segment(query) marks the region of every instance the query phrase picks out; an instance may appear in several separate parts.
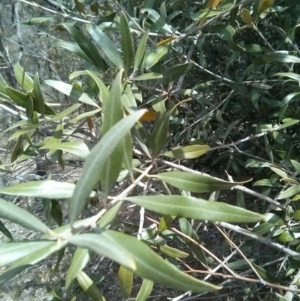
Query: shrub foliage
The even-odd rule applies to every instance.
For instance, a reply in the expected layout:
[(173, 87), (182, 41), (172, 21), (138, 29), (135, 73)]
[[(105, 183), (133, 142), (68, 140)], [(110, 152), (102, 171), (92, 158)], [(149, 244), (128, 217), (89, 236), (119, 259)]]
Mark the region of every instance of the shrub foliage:
[[(256, 295), (290, 301), (297, 290), (299, 261), (300, 172), (298, 124), (300, 113), (298, 106), (300, 75), (299, 27), (300, 5), (295, 1), (253, 0), (166, 1), (154, 0), (136, 1), (132, 0), (107, 2), (103, 5), (87, 1), (53, 1), (51, 8), (44, 7), (33, 1), (26, 4), (39, 8), (41, 14), (24, 21), (20, 26), (37, 26), (52, 39), (51, 50), (60, 51), (60, 61), (65, 56), (74, 66), (65, 65), (70, 74), (53, 77), (27, 72), (26, 61), (15, 62), (13, 70), (17, 84), (13, 86), (0, 76), (0, 98), (4, 108), (17, 112), (20, 119), (6, 130), (14, 144), (9, 163), (3, 163), (1, 170), (5, 173), (31, 161), (45, 156), (64, 170), (71, 159), (83, 167), (75, 182), (63, 181), (51, 175), (1, 188), (0, 217), (37, 233), (33, 240), (19, 241), (14, 239), (7, 223), (1, 223), (0, 229), (7, 238), (0, 247), (0, 264), (5, 267), (0, 277), (2, 285), (24, 270), (55, 254), (58, 258), (58, 266), (64, 262), (64, 255), (71, 251), (72, 259), (65, 276), (65, 287), (70, 293), (74, 279), (93, 300), (105, 300), (105, 296), (93, 281), (88, 266), (95, 258), (93, 254), (107, 257), (119, 265), (118, 277), (124, 299), (147, 300), (154, 282), (190, 294), (218, 294), (226, 291), (235, 281), (244, 297), (236, 295), (236, 300)], [(7, 199), (9, 195), (43, 200), (45, 217), (37, 216)], [(140, 208), (140, 213), (132, 211), (127, 218), (132, 223), (129, 231), (122, 217), (128, 204)], [(263, 245), (266, 253), (259, 259), (255, 253)], [(134, 296), (131, 290), (136, 280), (140, 291)]]

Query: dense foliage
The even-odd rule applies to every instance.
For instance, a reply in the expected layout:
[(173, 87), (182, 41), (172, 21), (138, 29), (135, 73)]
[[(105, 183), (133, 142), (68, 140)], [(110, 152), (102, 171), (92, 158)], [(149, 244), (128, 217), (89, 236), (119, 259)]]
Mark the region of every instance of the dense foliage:
[[(155, 1), (107, 1), (102, 6), (95, 1), (56, 1), (43, 6), (34, 1), (20, 1), (35, 8), (36, 15), (27, 20), (21, 20), (19, 26), (35, 26), (49, 45), (51, 74), (28, 71), (26, 50), (20, 60), (13, 64), (13, 81), (0, 76), (0, 92), (1, 108), (20, 119), (5, 130), (14, 145), (11, 151), (10, 162), (2, 162), (1, 171), (10, 175), (21, 167), (34, 162), (55, 162), (66, 174), (71, 165), (81, 169), (79, 176), (71, 179), (56, 176), (51, 170), (37, 170), (36, 179), (10, 184), (1, 190), (0, 209), (0, 230), (7, 238), (0, 246), (0, 264), (5, 268), (0, 276), (0, 284), (4, 285), (16, 275), (52, 256), (57, 256), (56, 271), (66, 266), (68, 256), (73, 255), (65, 276), (65, 290), (60, 289), (53, 293), (53, 300), (75, 300), (74, 286), (79, 284), (92, 300), (105, 300), (105, 294), (94, 281), (90, 267), (99, 255), (111, 259), (118, 267), (118, 275), (123, 299), (145, 300), (154, 292), (164, 291), (161, 287), (153, 287), (154, 282), (174, 290), (169, 291), (171, 297), (184, 293), (178, 300), (194, 300), (208, 294), (221, 299), (232, 294), (234, 300), (291, 300), (299, 294), (300, 241), (299, 236), (300, 204), (299, 108), (300, 18), (300, 4), (296, 1), (263, 0)], [(43, 203), (44, 216), (37, 216), (12, 201), (9, 196), (23, 197)], [(14, 223), (36, 233), (32, 239), (16, 240), (9, 228)], [(8, 60), (7, 52), (1, 43), (2, 60)], [(135, 282), (140, 289), (132, 291)]]

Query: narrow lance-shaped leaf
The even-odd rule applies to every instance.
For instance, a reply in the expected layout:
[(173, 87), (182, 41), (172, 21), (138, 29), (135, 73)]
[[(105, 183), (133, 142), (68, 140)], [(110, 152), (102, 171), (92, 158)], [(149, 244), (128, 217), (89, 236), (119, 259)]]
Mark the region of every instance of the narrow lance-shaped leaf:
[(99, 77), (100, 75), (97, 73), (93, 71), (89, 70), (84, 70), (86, 71), (75, 71), (69, 75), (70, 80), (75, 78), (79, 76), (87, 75), (93, 78), (93, 79), (98, 87), (99, 91), (98, 96), (100, 100), (101, 100), (104, 104), (107, 99), (109, 95), (109, 91), (105, 84), (103, 82)]
[(85, 272), (82, 271), (78, 274), (77, 278), (78, 282), (84, 291), (90, 296), (93, 301), (105, 301), (105, 299), (102, 295), (102, 294), (93, 281)]
[(293, 166), (298, 173), (300, 173), (300, 163), (294, 160), (291, 160), (291, 162)]
[(169, 119), (171, 115), (171, 111), (168, 111), (164, 113), (157, 119), (156, 119), (153, 130), (150, 135), (150, 139), (152, 147), (152, 157), (153, 159), (157, 157), (163, 148), (166, 142), (168, 133), (169, 125)]
[(169, 158), (184, 159), (192, 159), (197, 158), (205, 154), (210, 148), (208, 145), (188, 145), (190, 146), (178, 147), (174, 148), (170, 151), (164, 153), (164, 156), (171, 157)]
[(177, 188), (192, 192), (210, 192), (227, 189), (231, 189), (232, 187), (246, 183), (249, 181), (239, 182), (230, 182), (214, 177), (208, 175), (203, 173), (196, 174), (187, 172), (179, 171), (172, 171), (170, 172), (164, 172), (157, 175), (152, 175), (155, 177)]
[(117, 262), (142, 277), (167, 286), (173, 288), (184, 291), (200, 292), (213, 291), (221, 288), (211, 284), (197, 279), (182, 272), (166, 261), (158, 255), (149, 247), (144, 243), (131, 236), (112, 230), (104, 230), (99, 234), (85, 234), (75, 235), (68, 238), (69, 242), (78, 246), (89, 249), (98, 254), (109, 258)]
[(27, 211), (17, 206), (10, 202), (4, 200), (0, 198), (0, 217), (16, 223), (24, 227), (35, 231), (40, 232), (46, 233), (49, 229), (48, 228), (43, 222)]
[[(121, 82), (123, 71), (120, 71), (117, 75), (113, 83), (107, 100), (104, 104), (103, 113), (104, 111), (103, 124), (100, 131), (100, 135), (104, 136), (110, 128), (120, 120), (121, 120), (124, 114), (121, 99), (122, 86)], [(116, 181), (122, 167), (122, 163), (124, 155), (124, 139), (116, 147), (112, 153), (107, 161), (106, 165), (103, 172), (100, 176), (101, 188), (105, 195), (108, 195), (110, 191), (113, 187)], [(123, 136), (128, 138), (128, 132)]]
[(285, 190), (286, 191), (281, 192), (279, 196), (278, 195), (278, 199), (282, 199), (289, 198), (295, 195), (300, 192), (300, 185), (294, 185), (290, 187)]
[[(51, 199), (66, 199), (71, 197), (73, 193), (76, 185), (72, 183), (62, 182), (51, 180), (44, 180), (42, 181), (34, 181), (23, 183), (18, 184), (3, 188), (0, 189), (0, 194), (20, 196), (37, 197)], [(90, 193), (90, 197), (94, 197), (96, 195), (95, 192)]]
[(17, 275), (24, 270), (30, 267), (65, 247), (67, 243), (67, 241), (62, 241), (59, 243), (55, 241), (52, 241), (47, 245), (40, 244), (38, 248), (38, 246), (36, 246), (35, 250), (31, 250), (31, 253), (28, 255), (15, 261), (10, 265), (8, 269), (4, 271), (5, 272), (0, 275), (0, 287), (4, 284), (16, 275)]
[(12, 88), (7, 86), (6, 88), (5, 86), (5, 92), (10, 98), (10, 99), (18, 105), (24, 107), (22, 108), (26, 108), (27, 104), (27, 101), (29, 97), (27, 94)]
[(132, 290), (133, 280), (133, 275), (132, 271), (131, 271), (126, 268), (122, 266), (120, 266), (118, 274), (119, 279), (121, 288), (121, 291), (124, 299), (127, 300), (130, 296)]
[(56, 121), (54, 122), (60, 121), (64, 118), (70, 116), (72, 112), (73, 113), (76, 110), (82, 105), (80, 104), (75, 104), (71, 106), (59, 113), (54, 117), (53, 116), (52, 121)]
[(265, 149), (272, 163), (273, 163), (273, 158), (274, 160), (272, 148), (267, 137), (267, 135), (264, 135)]
[(20, 259), (33, 253), (33, 252), (43, 248), (51, 246), (53, 243), (53, 241), (31, 241), (27, 242), (19, 242), (1, 243), (0, 254), (0, 266), (3, 266), (8, 265)]
[(71, 142), (66, 142), (62, 143), (56, 142), (47, 144), (41, 147), (40, 149), (48, 149), (52, 151), (59, 150), (65, 151), (70, 153), (81, 158), (86, 158), (88, 155), (90, 151), (88, 146), (84, 142), (80, 141), (73, 141)]
[(135, 55), (134, 66), (134, 73), (139, 68), (143, 59), (145, 52), (145, 48), (148, 37), (149, 31), (145, 31), (142, 37), (139, 42), (137, 50)]
[(89, 250), (78, 247), (75, 252), (73, 256), (72, 261), (67, 273), (66, 277), (65, 288), (68, 289), (72, 282), (85, 267), (89, 261), (90, 257)]
[(144, 57), (143, 66), (143, 68), (148, 69), (155, 65), (163, 56), (167, 54), (169, 47), (168, 45), (158, 46), (154, 51), (151, 51), (148, 55)]
[(150, 295), (152, 291), (153, 287), (153, 281), (147, 279), (143, 279), (142, 285), (138, 294), (136, 301), (146, 301), (147, 299)]
[(8, 229), (6, 227), (2, 221), (0, 219), (0, 231), (8, 238), (12, 241), (14, 240), (13, 236), (12, 235)]
[(258, 11), (257, 16), (259, 16), (267, 9), (272, 6), (273, 6), (275, 0), (260, 0), (259, 3)]
[(23, 67), (18, 63), (16, 63), (14, 67), (14, 73), (19, 85), (27, 92), (32, 90), (34, 84), (32, 78), (25, 72)]
[(300, 58), (295, 56), (284, 53), (269, 53), (271, 54), (266, 54), (262, 56), (258, 57), (253, 60), (253, 64), (256, 65), (260, 65), (267, 64), (272, 62), (285, 63), (300, 63)]
[(37, 112), (39, 112), (40, 113), (42, 118), (44, 118), (45, 112), (45, 102), (44, 97), (41, 90), (40, 84), (39, 77), (38, 73), (36, 73), (34, 79), (34, 95), (35, 95), (34, 99), (36, 103), (37, 108)]
[(145, 112), (145, 110), (139, 110), (141, 111), (134, 112), (120, 121), (112, 127), (92, 150), (87, 158), (82, 170), (82, 174), (77, 184), (73, 195), (69, 205), (69, 217), (71, 225), (74, 223), (84, 208), (88, 196), (101, 177), (105, 169), (106, 163), (112, 153), (116, 147), (135, 123)]
[(93, 62), (85, 53), (78, 45), (77, 43), (68, 41), (58, 40), (54, 45), (54, 46), (59, 47), (61, 47), (70, 51), (74, 53), (78, 56), (85, 60), (86, 61), (92, 64), (93, 64)]
[(71, 35), (73, 39), (77, 42), (78, 45), (81, 49), (86, 55), (95, 65), (95, 66), (99, 68), (103, 71), (107, 71), (108, 67), (107, 63), (104, 60), (100, 55), (97, 48), (96, 47), (93, 43), (78, 30), (74, 27), (70, 25), (64, 23), (63, 25)]
[(75, 99), (81, 102), (95, 107), (99, 107), (95, 102), (95, 101), (90, 98), (87, 94), (75, 88), (71, 85), (60, 81), (50, 80), (46, 80), (45, 83), (55, 89), (62, 93)]
[(89, 24), (85, 26), (90, 35), (110, 61), (119, 69), (123, 69), (123, 63), (115, 44), (100, 28), (91, 24)]
[(173, 215), (200, 220), (219, 221), (241, 223), (257, 222), (266, 219), (263, 215), (224, 203), (220, 202), (210, 202), (205, 200), (192, 197), (187, 197), (175, 195), (169, 196), (158, 195), (154, 196), (146, 196), (128, 197), (125, 199), (140, 206), (158, 213), (166, 215)]
[(124, 64), (125, 72), (128, 76), (129, 71), (131, 68), (134, 56), (134, 51), (132, 38), (129, 25), (126, 16), (122, 10), (120, 17), (121, 38), (121, 44), (123, 55)]
[(158, 73), (150, 72), (148, 73), (142, 74), (133, 78), (130, 78), (131, 81), (144, 81), (149, 80), (158, 79), (163, 77), (164, 76)]
[(125, 166), (129, 172), (131, 179), (133, 179), (133, 175), (132, 160), (133, 157), (132, 148), (131, 136), (129, 132), (125, 135), (122, 145), (123, 151), (123, 162)]
[(191, 68), (193, 64), (191, 63), (185, 63), (183, 64), (179, 64), (171, 67), (167, 69), (163, 72), (163, 77), (158, 80), (158, 83), (161, 84), (168, 84), (178, 79), (179, 79), (179, 77), (187, 73)]

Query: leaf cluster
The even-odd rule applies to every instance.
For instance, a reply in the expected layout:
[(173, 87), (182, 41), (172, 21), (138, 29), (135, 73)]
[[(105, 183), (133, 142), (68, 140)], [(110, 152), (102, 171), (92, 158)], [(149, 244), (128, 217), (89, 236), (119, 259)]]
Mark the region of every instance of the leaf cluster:
[[(6, 268), (0, 276), (0, 286), (22, 271), (58, 253), (58, 264), (64, 260), (63, 254), (75, 247), (65, 279), (65, 288), (70, 292), (75, 279), (92, 300), (106, 300), (87, 267), (97, 254), (118, 263), (118, 276), (124, 301), (133, 295), (134, 274), (143, 279), (134, 300), (147, 300), (155, 283), (184, 292), (205, 294), (227, 289), (227, 282), (222, 282), (220, 278), (236, 280), (246, 299), (255, 295), (248, 287), (253, 283), (265, 283), (265, 288), (254, 287), (257, 295), (275, 296), (271, 288), (278, 288), (284, 293), (275, 295), (282, 300), (291, 300), (283, 290), (299, 293), (292, 285), (299, 281), (296, 271), (299, 266), (300, 173), (298, 125), (300, 114), (298, 103), (299, 95), (299, 15), (291, 13), (291, 4), (273, 0), (233, 1), (148, 1), (122, 0), (103, 6), (93, 1), (74, 1), (74, 7), (58, 0), (52, 17), (38, 17), (23, 22), (24, 26), (34, 26), (51, 22), (56, 15), (65, 17), (62, 22), (52, 27), (53, 45), (82, 61), (83, 68), (70, 73), (67, 81), (33, 75), (26, 71), (26, 64), (16, 63), (13, 70), (18, 85), (12, 88), (0, 74), (0, 100), (3, 105), (18, 112), (21, 119), (6, 130), (14, 144), (9, 163), (0, 168), (5, 172), (13, 172), (21, 165), (40, 156), (47, 156), (65, 170), (68, 158), (78, 157), (82, 163), (80, 176), (72, 184), (52, 177), (13, 185), (0, 189), (1, 194), (42, 199), (47, 221), (4, 199), (0, 199), (0, 218), (42, 234), (34, 240), (16, 241), (6, 224), (0, 222), (0, 231), (10, 240), (0, 244), (0, 264)], [(273, 276), (266, 266), (275, 269), (268, 254), (264, 256), (262, 265), (251, 253), (257, 246), (256, 242), (267, 245), (270, 253), (278, 249), (287, 256), (284, 270)], [(122, 221), (123, 228), (117, 225), (127, 202), (142, 209), (139, 217), (129, 216), (133, 226), (130, 231), (125, 231), (126, 222)], [(202, 238), (211, 240), (216, 234), (221, 236), (225, 248), (223, 254), (216, 245), (210, 250), (202, 245)], [(65, 105), (48, 97), (45, 88), (63, 95), (69, 100)], [(54, 38), (57, 30), (69, 35), (67, 40)], [(60, 205), (62, 200), (67, 203), (65, 213)], [(294, 11), (300, 12), (300, 5), (294, 4)], [(51, 129), (46, 137), (44, 128)], [(227, 230), (237, 234), (234, 238)]]

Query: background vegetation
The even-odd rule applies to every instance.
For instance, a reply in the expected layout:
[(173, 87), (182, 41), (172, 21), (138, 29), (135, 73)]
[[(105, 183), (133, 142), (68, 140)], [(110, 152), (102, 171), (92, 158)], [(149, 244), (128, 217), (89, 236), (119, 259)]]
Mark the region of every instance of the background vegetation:
[(35, 298), (46, 300), (198, 300), (297, 300), (299, 293), (300, 242), (299, 125), (300, 4), (296, 0), (282, 1), (278, 0), (140, 1), (29, 1), (22, 0), (2, 5), (2, 13), (11, 9), (12, 25), (7, 18), (3, 21), (0, 45), (1, 58), (0, 107), (9, 126), (2, 131), (2, 141), (7, 139), (7, 146), (2, 148), (1, 177), (4, 187), (0, 189), (0, 230), (2, 234), (0, 252), (0, 285), (7, 290), (33, 270), (34, 275), (25, 285), (26, 289), (45, 287)]

